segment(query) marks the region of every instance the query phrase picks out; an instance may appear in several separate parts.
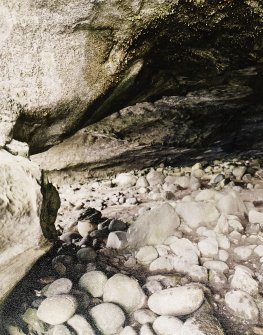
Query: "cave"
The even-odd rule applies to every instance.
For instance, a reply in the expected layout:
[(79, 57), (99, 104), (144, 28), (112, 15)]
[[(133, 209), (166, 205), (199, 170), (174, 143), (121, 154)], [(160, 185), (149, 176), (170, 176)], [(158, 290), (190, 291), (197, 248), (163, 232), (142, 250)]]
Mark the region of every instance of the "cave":
[(263, 4), (256, 0), (45, 0), (0, 0), (0, 273), (0, 333), (6, 335), (189, 335), (258, 335), (263, 333), (263, 165), (262, 156), (263, 136), (263, 101), (261, 89), (263, 81)]

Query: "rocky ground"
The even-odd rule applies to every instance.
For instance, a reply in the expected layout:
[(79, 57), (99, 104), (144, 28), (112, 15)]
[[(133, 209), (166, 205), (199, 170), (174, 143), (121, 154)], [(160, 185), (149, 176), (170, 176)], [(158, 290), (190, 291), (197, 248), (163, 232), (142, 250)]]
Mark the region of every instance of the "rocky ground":
[(231, 161), (200, 162), (190, 167), (159, 167), (126, 173), (102, 180), (88, 180), (82, 183), (58, 185), (62, 203), (57, 220), (59, 239), (50, 253), (36, 265), (25, 279), (12, 294), (6, 307), (5, 320), (7, 333), (11, 335), (91, 335), (95, 334), (108, 335), (178, 335), (263, 334), (263, 298), (262, 294), (263, 276), (263, 171), (258, 160), (245, 161), (235, 159)]

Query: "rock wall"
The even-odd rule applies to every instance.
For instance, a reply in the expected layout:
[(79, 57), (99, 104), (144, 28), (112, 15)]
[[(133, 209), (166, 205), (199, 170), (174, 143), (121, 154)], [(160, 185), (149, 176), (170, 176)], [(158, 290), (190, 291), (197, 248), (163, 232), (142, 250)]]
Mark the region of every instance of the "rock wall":
[(182, 81), (188, 76), (201, 80), (216, 74), (223, 74), (227, 70), (251, 65), (258, 61), (262, 48), (262, 4), (252, 0), (226, 1), (215, 2), (211, 0), (193, 1), (171, 0), (167, 1), (137, 0), (102, 0), (98, 1), (86, 0), (57, 0), (53, 1), (9, 0), (0, 0), (0, 20), (1, 24), (0, 41), (1, 52), (0, 81), (0, 147), (14, 138), (29, 143), (31, 152), (35, 153), (50, 147), (81, 128), (135, 102), (183, 91)]
[[(40, 257), (50, 249), (51, 245), (50, 240), (57, 238), (54, 224), (60, 201), (57, 192), (43, 178), (42, 173), (38, 165), (21, 156), (14, 156), (7, 151), (2, 149), (0, 152), (0, 228), (1, 232), (0, 241), (0, 308), (7, 296), (15, 286), (25, 275), (36, 261)], [(46, 216), (47, 208), (52, 202), (51, 213)]]

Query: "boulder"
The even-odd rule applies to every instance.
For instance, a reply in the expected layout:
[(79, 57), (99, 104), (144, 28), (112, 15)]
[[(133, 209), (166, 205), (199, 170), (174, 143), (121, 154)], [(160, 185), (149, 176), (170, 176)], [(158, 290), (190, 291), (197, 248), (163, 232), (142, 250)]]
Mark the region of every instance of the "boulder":
[(47, 240), (56, 238), (56, 231), (54, 225), (58, 208), (60, 204), (58, 194), (54, 187), (44, 178), (38, 166), (24, 157), (14, 156), (4, 150), (0, 150), (0, 228), (1, 232), (0, 241), (0, 305), (17, 283), (22, 279), (39, 257), (43, 255), (50, 249), (51, 245)]
[(165, 241), (167, 237), (173, 235), (176, 231), (180, 224), (180, 220), (175, 210), (172, 206), (165, 202), (164, 204), (151, 210), (142, 215), (132, 224), (128, 230), (127, 235), (128, 242), (130, 247), (139, 247), (147, 245), (156, 245), (161, 244)]

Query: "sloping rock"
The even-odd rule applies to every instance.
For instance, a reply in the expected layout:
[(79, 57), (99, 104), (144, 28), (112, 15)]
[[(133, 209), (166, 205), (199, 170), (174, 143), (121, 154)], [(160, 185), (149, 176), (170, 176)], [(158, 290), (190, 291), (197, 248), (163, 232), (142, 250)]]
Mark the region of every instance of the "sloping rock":
[[(23, 157), (18, 156), (14, 156), (4, 150), (0, 150), (0, 228), (1, 232), (0, 241), (0, 307), (9, 293), (14, 287), (25, 275), (36, 261), (41, 256), (49, 250), (51, 246), (47, 239), (52, 239), (56, 238), (56, 232), (54, 223), (59, 205), (59, 199), (56, 190), (47, 182), (43, 181), (41, 170), (36, 164)], [(49, 216), (47, 209), (48, 205), (51, 213)]]

